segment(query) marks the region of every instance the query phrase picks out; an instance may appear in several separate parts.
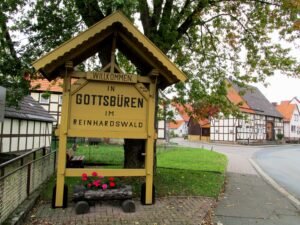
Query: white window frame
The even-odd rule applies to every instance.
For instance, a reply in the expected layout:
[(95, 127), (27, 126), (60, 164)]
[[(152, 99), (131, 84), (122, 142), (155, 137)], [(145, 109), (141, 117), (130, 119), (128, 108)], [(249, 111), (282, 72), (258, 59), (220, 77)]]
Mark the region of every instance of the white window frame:
[(50, 102), (50, 97), (48, 98), (44, 98), (41, 94), (40, 96), (40, 101), (38, 101), (42, 104), (49, 104)]

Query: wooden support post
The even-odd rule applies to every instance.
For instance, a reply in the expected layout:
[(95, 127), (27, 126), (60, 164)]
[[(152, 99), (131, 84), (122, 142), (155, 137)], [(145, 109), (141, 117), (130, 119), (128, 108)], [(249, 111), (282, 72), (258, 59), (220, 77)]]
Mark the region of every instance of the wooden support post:
[(69, 110), (70, 92), (71, 80), (70, 73), (68, 73), (68, 70), (72, 68), (72, 63), (68, 63), (67, 65), (66, 63), (66, 73), (64, 78), (63, 91), (63, 102), (62, 107), (61, 122), (59, 132), (59, 141), (58, 158), (57, 175), (56, 188), (56, 192), (55, 207), (62, 207), (63, 205), (64, 183), (65, 179), (66, 159), (67, 135), (67, 132), (69, 124), (68, 120), (69, 116)]
[(146, 172), (146, 196), (145, 203), (148, 204), (153, 204), (152, 200), (153, 190), (153, 172), (154, 156), (154, 152), (155, 130), (155, 114), (156, 86), (156, 77), (154, 77), (154, 78), (150, 84), (150, 95), (148, 101), (148, 116), (147, 120), (148, 126), (148, 137), (146, 143), (146, 160), (145, 164)]

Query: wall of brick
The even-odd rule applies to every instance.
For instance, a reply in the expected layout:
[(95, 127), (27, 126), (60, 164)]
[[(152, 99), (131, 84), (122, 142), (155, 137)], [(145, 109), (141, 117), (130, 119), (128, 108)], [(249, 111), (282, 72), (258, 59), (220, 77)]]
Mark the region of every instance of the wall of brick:
[[(2, 172), (0, 179), (0, 224), (27, 198), (29, 194), (35, 191), (45, 181), (53, 174), (55, 169), (54, 166), (55, 154), (50, 152), (46, 154), (47, 156), (43, 158), (42, 150), (38, 150), (36, 154), (36, 159), (37, 160), (33, 161), (33, 153), (27, 156), (23, 160), (23, 165), (26, 165), (21, 167), (20, 159), (10, 165), (7, 165)], [(17, 169), (14, 173), (13, 171)]]

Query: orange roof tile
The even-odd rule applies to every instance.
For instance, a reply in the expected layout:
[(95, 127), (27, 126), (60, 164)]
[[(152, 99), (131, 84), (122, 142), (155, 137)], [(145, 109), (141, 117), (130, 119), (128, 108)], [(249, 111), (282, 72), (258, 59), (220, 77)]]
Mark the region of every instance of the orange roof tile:
[(284, 121), (285, 121), (289, 122), (291, 119), (293, 115), (293, 113), (294, 111), (297, 106), (296, 104), (290, 104), (289, 101), (282, 101), (278, 106), (277, 104), (276, 109), (283, 115), (284, 119)]
[(168, 123), (169, 130), (170, 129), (176, 129), (180, 127), (185, 121), (183, 120), (176, 120), (178, 121)]
[[(63, 91), (62, 87), (63, 83), (63, 79), (56, 79), (52, 81), (51, 82), (46, 79), (38, 78), (40, 79), (37, 79), (31, 80), (31, 90), (45, 91), (56, 92), (61, 92)], [(77, 79), (72, 79), (71, 81), (72, 85)]]
[(227, 89), (227, 97), (229, 101), (236, 105), (238, 104), (242, 104), (239, 107), (242, 112), (255, 113), (255, 111), (251, 109), (244, 99), (240, 96), (238, 92), (237, 92), (232, 86)]
[(191, 110), (191, 106), (189, 105), (185, 105), (185, 108), (183, 105), (175, 103), (171, 104), (176, 108), (177, 111), (181, 116), (185, 122), (188, 122), (190, 118), (190, 117), (186, 111), (186, 109)]

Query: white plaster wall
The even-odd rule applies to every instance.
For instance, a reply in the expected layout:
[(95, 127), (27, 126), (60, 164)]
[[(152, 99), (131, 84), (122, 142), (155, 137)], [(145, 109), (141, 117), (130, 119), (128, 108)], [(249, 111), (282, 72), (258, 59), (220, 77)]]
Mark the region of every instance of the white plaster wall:
[[(289, 134), (289, 138), (293, 138), (296, 139), (300, 138), (300, 118), (299, 113), (297, 109), (295, 109), (293, 113), (292, 117), (290, 121)], [(291, 130), (292, 126), (295, 126), (296, 128), (295, 132), (291, 132), (293, 131)], [(295, 116), (296, 115), (298, 116)]]
[(31, 95), (35, 101), (39, 101), (39, 93), (37, 93), (31, 92)]
[(8, 138), (2, 138), (2, 152), (3, 152), (6, 153), (4, 152), (9, 152), (10, 139)]
[(10, 134), (11, 130), (11, 121), (12, 123), (11, 119), (9, 119), (5, 118), (3, 124), (3, 134)]
[(284, 125), (284, 136), (285, 138), (289, 138), (290, 136), (290, 123), (289, 122), (285, 122)]

